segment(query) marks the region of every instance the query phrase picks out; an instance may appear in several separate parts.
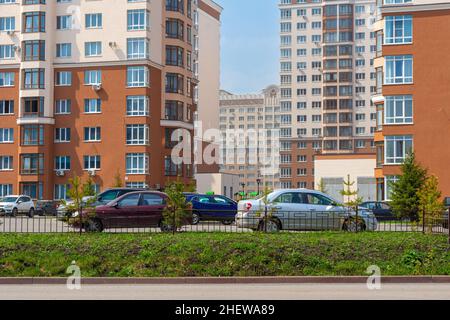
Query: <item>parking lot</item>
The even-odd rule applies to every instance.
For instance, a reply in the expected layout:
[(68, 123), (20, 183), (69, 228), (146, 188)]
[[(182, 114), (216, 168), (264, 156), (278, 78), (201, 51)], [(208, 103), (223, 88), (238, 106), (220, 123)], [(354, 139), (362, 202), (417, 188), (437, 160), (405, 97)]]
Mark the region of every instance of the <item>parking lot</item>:
[[(53, 216), (36, 216), (32, 219), (25, 216), (10, 217), (0, 216), (0, 233), (76, 233), (80, 231), (79, 228), (75, 228), (70, 226), (65, 222), (60, 219)], [(181, 231), (188, 232), (228, 232), (232, 233), (241, 232), (254, 232), (250, 229), (237, 227), (234, 223), (230, 225), (225, 225), (217, 221), (203, 221), (196, 225), (189, 225), (181, 227)], [(400, 221), (396, 222), (390, 221), (385, 222), (379, 222), (378, 227), (376, 231), (395, 232), (422, 232), (423, 227), (419, 224), (414, 224), (407, 222)], [(113, 228), (107, 229), (103, 232), (110, 233), (156, 233), (161, 232), (160, 228), (149, 228), (129, 227), (127, 228)], [(448, 229), (444, 228), (440, 223), (435, 223), (425, 228), (431, 230), (435, 233), (448, 233)], [(311, 230), (300, 230), (298, 231), (282, 231), (285, 232), (311, 232)]]

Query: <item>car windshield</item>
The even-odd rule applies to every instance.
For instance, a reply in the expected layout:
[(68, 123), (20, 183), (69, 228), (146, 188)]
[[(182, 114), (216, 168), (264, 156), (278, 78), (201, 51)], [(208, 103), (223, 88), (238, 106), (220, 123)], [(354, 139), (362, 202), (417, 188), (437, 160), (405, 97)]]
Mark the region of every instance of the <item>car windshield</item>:
[(17, 199), (17, 197), (3, 197), (5, 198), (1, 198), (0, 201), (0, 202), (11, 203), (16, 201)]

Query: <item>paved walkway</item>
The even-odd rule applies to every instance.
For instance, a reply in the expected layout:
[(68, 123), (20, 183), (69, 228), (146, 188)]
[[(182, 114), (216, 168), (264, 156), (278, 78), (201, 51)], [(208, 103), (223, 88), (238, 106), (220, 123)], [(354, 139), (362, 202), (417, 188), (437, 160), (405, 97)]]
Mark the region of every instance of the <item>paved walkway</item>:
[(94, 299), (157, 300), (265, 300), (329, 300), (342, 299), (346, 300), (387, 299), (410, 299), (414, 300), (433, 299), (441, 299), (450, 300), (450, 283), (402, 284), (381, 284), (381, 290), (369, 290), (365, 284), (306, 284), (187, 284), (147, 285), (82, 285), (80, 290), (70, 290), (64, 285), (0, 285), (0, 300), (33, 299), (59, 299), (68, 300), (85, 299), (90, 300)]

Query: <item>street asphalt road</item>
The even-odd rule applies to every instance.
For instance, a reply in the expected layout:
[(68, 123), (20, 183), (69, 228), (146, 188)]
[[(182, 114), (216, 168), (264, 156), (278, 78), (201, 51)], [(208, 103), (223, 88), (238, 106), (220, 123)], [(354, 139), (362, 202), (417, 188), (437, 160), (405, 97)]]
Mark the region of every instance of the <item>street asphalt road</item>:
[(369, 290), (365, 284), (222, 284), (188, 284), (148, 285), (81, 285), (81, 290), (70, 290), (64, 285), (0, 285), (0, 300), (34, 299), (87, 300), (214, 300), (380, 300), (384, 299), (389, 300), (399, 299), (412, 300), (450, 300), (450, 283), (444, 284), (439, 283), (429, 284), (382, 284), (380, 290)]

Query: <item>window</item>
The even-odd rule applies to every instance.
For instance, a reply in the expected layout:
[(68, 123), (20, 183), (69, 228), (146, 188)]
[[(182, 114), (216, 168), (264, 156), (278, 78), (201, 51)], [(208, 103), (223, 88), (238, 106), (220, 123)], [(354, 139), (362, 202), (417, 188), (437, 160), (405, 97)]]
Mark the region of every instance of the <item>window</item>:
[(9, 115), (14, 114), (14, 100), (0, 100), (0, 115)]
[(148, 50), (148, 40), (145, 38), (129, 38), (131, 39), (127, 39), (127, 58), (130, 59), (144, 59), (148, 58), (149, 55)]
[(387, 96), (385, 99), (385, 115), (384, 124), (409, 124), (413, 123), (413, 103), (412, 96)]
[(66, 15), (64, 16), (57, 16), (57, 22), (56, 29), (59, 30), (70, 30), (72, 27), (72, 16), (70, 15)]
[(149, 158), (147, 154), (143, 153), (131, 153), (126, 155), (126, 174), (147, 174), (148, 172), (149, 162)]
[(62, 99), (60, 100), (56, 100), (55, 105), (55, 114), (70, 114), (71, 112), (71, 100), (69, 99)]
[(13, 59), (14, 59), (14, 46), (12, 45), (0, 45), (0, 60)]
[(176, 11), (182, 13), (184, 13), (184, 0), (166, 0), (166, 10), (169, 11)]
[(184, 49), (180, 47), (174, 46), (166, 46), (166, 64), (169, 65), (183, 67), (184, 65)]
[(172, 38), (182, 40), (184, 40), (184, 24), (182, 20), (174, 19), (167, 19), (166, 22), (166, 37), (168, 38)]
[(84, 72), (84, 84), (87, 85), (97, 85), (102, 83), (102, 74), (101, 70), (89, 70)]
[(71, 129), (69, 128), (55, 128), (55, 143), (70, 142), (71, 136)]
[(24, 81), (23, 84), (24, 89), (44, 89), (45, 85), (45, 76), (44, 69), (40, 68), (38, 69), (24, 69), (23, 72)]
[(56, 57), (61, 58), (67, 58), (71, 57), (71, 50), (72, 46), (71, 43), (61, 43), (56, 45)]
[(13, 143), (14, 141), (14, 137), (13, 139), (14, 133), (14, 129), (12, 128), (0, 128), (0, 143)]
[(149, 24), (149, 12), (144, 9), (137, 9), (135, 10), (128, 10), (127, 17), (127, 27), (128, 31), (137, 30), (144, 30), (148, 28)]
[(0, 156), (0, 171), (8, 171), (13, 170), (13, 157), (11, 156)]
[(34, 199), (39, 199), (39, 200), (43, 199), (43, 183), (41, 182), (23, 182), (25, 183), (20, 183), (20, 193), (28, 196)]
[(33, 124), (29, 125), (22, 125), (21, 128), (21, 144), (26, 146), (35, 145), (44, 145), (44, 126), (42, 125), (38, 125)]
[(70, 86), (72, 83), (72, 72), (68, 71), (59, 71), (61, 72), (56, 72), (56, 78), (55, 85), (58, 86)]
[(170, 120), (183, 121), (183, 112), (184, 106), (183, 102), (171, 100), (167, 100), (165, 103), (165, 118), (166, 120)]
[(60, 170), (67, 171), (71, 169), (71, 157), (69, 156), (56, 156), (55, 159), (55, 170)]
[(12, 72), (0, 72), (0, 87), (7, 87), (16, 85), (14, 83), (15, 74)]
[(23, 32), (26, 33), (45, 32), (45, 12), (25, 12), (23, 15)]
[(399, 177), (397, 176), (386, 176), (385, 179), (385, 200), (388, 201), (390, 200), (392, 195), (393, 185), (399, 181)]
[(411, 55), (404, 56), (386, 56), (385, 77), (385, 84), (407, 84), (413, 82), (413, 59)]
[(65, 184), (55, 184), (54, 193), (54, 200), (68, 200), (69, 197), (68, 197), (67, 193), (70, 187), (69, 185)]
[(41, 40), (31, 40), (27, 41), (23, 41), (22, 48), (23, 46), (23, 60), (26, 61), (44, 61), (45, 59), (45, 41)]
[(140, 197), (140, 194), (130, 194), (132, 195), (128, 195), (123, 198), (118, 202), (118, 206), (122, 208), (125, 207), (129, 207), (138, 206)]
[(164, 160), (165, 172), (165, 176), (174, 176), (181, 175), (182, 173), (182, 168), (181, 164), (175, 164), (172, 159), (171, 156), (166, 156)]
[(87, 113), (100, 113), (101, 111), (101, 99), (85, 99), (84, 102), (84, 112)]
[(144, 96), (128, 96), (127, 99), (127, 104), (126, 108), (127, 116), (147, 116), (149, 113), (149, 107), (148, 105), (149, 101), (148, 97)]
[(28, 175), (44, 174), (44, 154), (21, 154), (20, 156), (21, 170), (21, 174)]
[(84, 141), (87, 142), (96, 142), (101, 141), (101, 127), (85, 127), (84, 130)]
[(86, 28), (101, 28), (102, 26), (102, 14), (100, 13), (96, 13), (94, 14), (86, 14), (85, 19), (85, 24)]
[(406, 15), (404, 16), (385, 16), (384, 43), (387, 44), (403, 44), (412, 42), (412, 15)]
[(126, 128), (126, 144), (129, 145), (147, 145), (149, 142), (149, 129), (148, 125), (136, 124), (132, 125), (127, 125)]
[[(15, 17), (0, 17), (0, 31), (6, 32), (9, 31), (15, 31)], [(1, 4), (1, 0), (0, 2)]]
[(165, 89), (166, 93), (176, 93), (183, 94), (184, 92), (184, 76), (180, 74), (174, 73), (168, 73), (166, 74), (166, 78)]
[(95, 41), (97, 42), (86, 42), (85, 45), (85, 56), (88, 57), (97, 56), (101, 56), (102, 52), (102, 43), (99, 41)]
[(13, 192), (13, 185), (11, 184), (0, 184), (0, 196), (3, 197), (9, 195), (11, 195)]
[(29, 98), (24, 98), (23, 100), (23, 104), (24, 108), (22, 112), (23, 112), (23, 117), (39, 117), (43, 116), (44, 112), (44, 97), (33, 97)]
[(128, 188), (145, 189), (149, 187), (148, 186), (146, 182), (127, 182), (126, 185), (127, 189)]
[(413, 140), (412, 136), (385, 136), (385, 164), (402, 164), (407, 155), (412, 151), (413, 147)]
[(83, 158), (84, 166), (84, 170), (100, 170), (101, 166), (101, 160), (99, 155), (85, 155)]
[(149, 86), (149, 71), (147, 67), (145, 66), (138, 66), (134, 67), (128, 67), (127, 70), (127, 86), (130, 87), (142, 87)]

